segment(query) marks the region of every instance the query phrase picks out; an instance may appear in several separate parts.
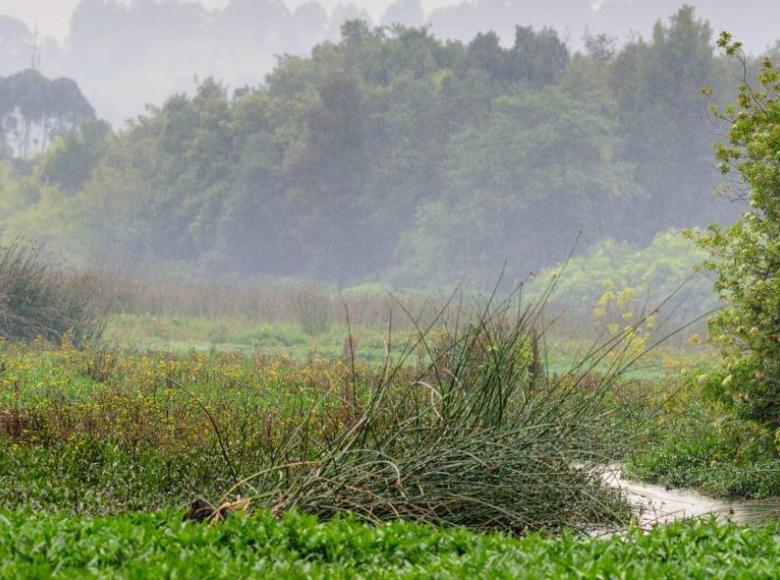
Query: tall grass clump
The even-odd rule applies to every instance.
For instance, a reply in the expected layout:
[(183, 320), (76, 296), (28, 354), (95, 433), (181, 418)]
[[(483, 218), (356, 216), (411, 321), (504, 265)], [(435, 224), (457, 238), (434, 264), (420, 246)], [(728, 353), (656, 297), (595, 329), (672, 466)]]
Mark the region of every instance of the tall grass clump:
[[(240, 496), (279, 513), (296, 510), (328, 518), (347, 511), (373, 523), (398, 518), (440, 525), (466, 526), (478, 530), (498, 530), (515, 534), (587, 524), (621, 522), (631, 517), (628, 505), (619, 492), (605, 488), (599, 477), (585, 466), (601, 463), (609, 451), (592, 432), (607, 423), (603, 400), (620, 373), (616, 371), (597, 378), (586, 363), (561, 376), (547, 377), (540, 360), (541, 302), (519, 311), (512, 300), (493, 305), (492, 299), (486, 308), (475, 310), (449, 304), (424, 326), (412, 317), (418, 333), (401, 351), (400, 362), (387, 364), (372, 382), (360, 384), (364, 378), (353, 372), (352, 384), (344, 390), (352, 411), (345, 419), (341, 433), (333, 439), (309, 446), (311, 425), (306, 422), (276, 451), (274, 464), (237, 482), (216, 505), (229, 506)], [(405, 382), (404, 361), (420, 350), (422, 363), (414, 378)], [(217, 518), (225, 511), (212, 507), (212, 517)], [(388, 354), (393, 334), (388, 332)]]
[(36, 246), (32, 246), (18, 240), (10, 243), (0, 243), (0, 338), (7, 340), (31, 340), (40, 338), (60, 345), (66, 337), (78, 346), (99, 337), (103, 328), (101, 313), (102, 298), (98, 282), (94, 277), (60, 268)]
[(294, 312), (296, 320), (305, 333), (312, 335), (318, 335), (328, 330), (331, 323), (331, 296), (329, 291), (326, 287), (315, 284), (305, 284), (295, 291), (295, 305)]

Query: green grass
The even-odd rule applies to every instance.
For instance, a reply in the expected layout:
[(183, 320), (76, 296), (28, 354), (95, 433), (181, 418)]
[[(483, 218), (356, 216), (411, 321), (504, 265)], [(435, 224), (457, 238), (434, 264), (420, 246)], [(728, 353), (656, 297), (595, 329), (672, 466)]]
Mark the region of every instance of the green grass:
[[(139, 354), (64, 348), (53, 352), (9, 344), (0, 354), (0, 509), (65, 510), (83, 515), (112, 514), (135, 510), (171, 509), (201, 493), (214, 501), (240, 478), (284, 464), (305, 462), (305, 468), (280, 471), (279, 477), (256, 479), (243, 493), (289, 495), (290, 489), (303, 489), (306, 495), (288, 506), (326, 516), (348, 509), (372, 520), (399, 517), (509, 531), (561, 528), (583, 522), (628, 521), (628, 506), (589, 477), (572, 469), (564, 453), (579, 459), (600, 453), (583, 448), (581, 436), (589, 422), (579, 420), (598, 390), (569, 402), (568, 382), (543, 391), (531, 383), (527, 363), (509, 364), (520, 356), (517, 349), (489, 350), (490, 360), (475, 349), (468, 366), (438, 356), (439, 365), (452, 364), (473, 389), (448, 392), (443, 384), (432, 411), (428, 392), (415, 383), (436, 384), (433, 370), (404, 367), (390, 374), (363, 364), (352, 368), (340, 362), (256, 358), (222, 354)], [(285, 477), (314, 478), (312, 485), (288, 486)], [(477, 395), (500, 390), (503, 397), (484, 405)], [(528, 406), (509, 398), (513, 393), (542, 401)], [(552, 413), (572, 428), (548, 428)], [(356, 434), (362, 438), (349, 454), (340, 452), (353, 443), (343, 439)], [(340, 489), (351, 489), (346, 503)], [(362, 489), (361, 503), (351, 503)]]
[(634, 479), (663, 484), (676, 488), (694, 488), (710, 496), (761, 499), (780, 496), (780, 461), (774, 432), (758, 423), (737, 417), (732, 410), (706, 394), (705, 390), (688, 376), (681, 385), (669, 390), (676, 390), (675, 394), (637, 427), (643, 432), (639, 439), (644, 442), (631, 452), (624, 466), (627, 475)]
[(67, 442), (44, 446), (22, 446), (0, 438), (0, 510), (30, 509), (45, 513), (64, 512), (82, 515), (116, 514), (135, 510), (144, 511), (178, 508), (199, 495), (217, 499), (232, 483), (217, 451), (213, 449), (179, 449), (165, 452), (149, 449), (129, 451), (113, 443), (103, 443), (82, 436)]
[(734, 497), (760, 499), (780, 496), (780, 463), (772, 436), (760, 427), (746, 422), (724, 423), (716, 419), (700, 422), (692, 413), (668, 430), (658, 432), (647, 445), (641, 446), (631, 455), (625, 465), (626, 474), (634, 479), (664, 484), (676, 488), (694, 488), (708, 495), (716, 497)]
[[(107, 343), (120, 348), (161, 352), (185, 353), (192, 351), (238, 352), (247, 355), (284, 356), (299, 359), (315, 356), (341, 358), (348, 335), (346, 324), (332, 324), (324, 331), (315, 335), (309, 334), (296, 324), (273, 324), (259, 323), (243, 320), (211, 320), (185, 317), (165, 316), (140, 316), (123, 315), (113, 317), (108, 323), (105, 335)], [(386, 355), (385, 344), (387, 329), (358, 327), (352, 330), (356, 357), (365, 362), (381, 362)]]
[[(231, 454), (240, 474), (252, 473), (269, 461), (268, 450), (313, 408), (312, 425), (324, 425), (326, 439), (339, 432), (351, 369), (340, 360), (345, 330), (334, 327), (313, 338), (294, 325), (259, 326), (246, 323), (215, 323), (194, 319), (131, 317), (112, 321), (113, 341), (130, 348), (129, 353), (0, 346), (0, 411), (12, 411), (27, 421), (24, 433), (0, 435), (0, 578), (159, 577), (195, 578), (210, 577), (428, 577), (743, 578), (775, 577), (780, 554), (780, 523), (754, 529), (706, 522), (674, 524), (645, 534), (636, 529), (610, 539), (589, 539), (568, 530), (556, 537), (533, 534), (519, 538), (396, 521), (372, 527), (346, 516), (324, 523), (292, 512), (277, 519), (262, 510), (249, 517), (235, 516), (220, 526), (181, 523), (182, 508), (198, 494), (215, 501), (232, 484), (213, 432), (201, 410), (173, 382), (185, 384), (215, 416), (231, 446)], [(643, 444), (626, 465), (631, 476), (678, 486), (697, 487), (710, 494), (764, 497), (780, 494), (780, 462), (776, 459), (773, 434), (747, 423), (731, 421), (726, 410), (706, 401), (702, 393), (689, 385), (667, 402), (681, 367), (711, 363), (706, 353), (699, 357), (667, 351), (650, 360), (656, 370), (646, 366), (612, 394), (619, 415), (599, 437), (631, 432)], [(361, 382), (372, 377), (372, 362), (385, 356), (381, 332), (357, 329), (358, 356), (370, 364), (357, 366)], [(553, 340), (550, 346), (550, 372), (570, 367), (583, 344)], [(166, 353), (177, 342), (188, 352), (201, 339), (205, 350), (220, 349), (264, 355)], [(161, 351), (155, 354), (132, 353), (134, 347)], [(283, 354), (281, 358), (266, 358), (265, 353)], [(310, 356), (315, 351), (327, 360)]]
[(708, 522), (673, 524), (645, 534), (635, 528), (619, 538), (589, 539), (569, 533), (557, 538), (531, 535), (518, 539), (495, 534), (475, 534), (462, 529), (440, 529), (396, 521), (372, 528), (348, 518), (319, 523), (315, 518), (291, 513), (277, 520), (263, 510), (251, 516), (233, 516), (225, 523), (212, 526), (181, 522), (181, 512), (134, 513), (111, 517), (81, 518), (64, 515), (43, 516), (24, 511), (0, 512), (0, 578), (69, 578), (92, 577), (141, 578), (155, 577), (202, 578), (280, 577), (285, 578), (343, 578), (362, 577), (451, 578), (474, 577), (511, 578), (573, 577), (594, 578), (775, 578), (780, 557), (780, 529), (776, 524), (754, 529)]
[[(237, 352), (245, 355), (286, 356), (299, 360), (314, 356), (336, 359), (343, 357), (345, 340), (348, 336), (348, 327), (342, 322), (330, 324), (326, 330), (315, 335), (307, 334), (298, 324), (270, 324), (234, 319), (212, 320), (192, 317), (120, 315), (111, 318), (104, 336), (110, 345), (124, 349), (184, 354), (190, 352)], [(713, 351), (705, 348), (689, 349), (660, 348), (651, 352), (625, 373), (626, 378), (644, 381), (662, 381), (680, 366), (712, 367), (718, 359)], [(575, 340), (550, 337), (546, 344), (545, 361), (550, 373), (568, 372), (593, 348), (595, 340)], [(386, 355), (387, 327), (352, 327), (356, 359), (366, 363), (382, 363)], [(396, 346), (405, 342), (411, 333), (408, 329), (404, 331), (395, 330), (392, 340)], [(606, 371), (611, 361), (607, 358), (599, 365), (598, 370)]]

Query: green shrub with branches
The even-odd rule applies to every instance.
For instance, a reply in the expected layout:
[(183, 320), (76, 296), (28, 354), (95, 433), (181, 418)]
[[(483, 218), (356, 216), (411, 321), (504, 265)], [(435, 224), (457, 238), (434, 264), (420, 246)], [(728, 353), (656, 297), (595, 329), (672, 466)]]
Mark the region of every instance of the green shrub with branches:
[(711, 254), (709, 268), (717, 273), (716, 291), (727, 306), (714, 316), (711, 323), (712, 335), (722, 347), (725, 358), (725, 370), (720, 386), (723, 394), (743, 415), (776, 427), (780, 426), (780, 100), (780, 69), (770, 58), (765, 59), (753, 85), (748, 80), (748, 66), (740, 44), (725, 32), (717, 43), (728, 55), (742, 61), (744, 74), (736, 104), (715, 113), (731, 125), (727, 141), (719, 146), (717, 155), (720, 169), (725, 174), (736, 171), (746, 189), (741, 195), (749, 202), (749, 208), (735, 224), (726, 227), (712, 226), (700, 242)]

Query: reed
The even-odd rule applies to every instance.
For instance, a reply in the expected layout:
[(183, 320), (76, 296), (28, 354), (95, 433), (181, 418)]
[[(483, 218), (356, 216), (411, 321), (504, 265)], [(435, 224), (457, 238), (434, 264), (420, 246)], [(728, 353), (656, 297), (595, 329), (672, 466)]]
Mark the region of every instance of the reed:
[(100, 282), (94, 275), (72, 271), (55, 262), (50, 256), (45, 255), (39, 247), (18, 240), (5, 244), (0, 244), (0, 338), (7, 340), (32, 340), (38, 338), (59, 344), (68, 339), (78, 346), (96, 339), (102, 334), (105, 299)]
[[(417, 332), (393, 365), (386, 364), (362, 396), (354, 394), (362, 377), (353, 376), (353, 390), (345, 389), (353, 411), (342, 433), (301, 455), (299, 439), (307, 437), (307, 421), (276, 451), (274, 464), (237, 482), (214, 506), (228, 505), (243, 496), (277, 513), (298, 510), (328, 519), (346, 511), (374, 523), (399, 518), (429, 523), (522, 534), (534, 530), (556, 530), (567, 526), (625, 521), (631, 512), (621, 493), (605, 488), (597, 477), (581, 466), (602, 462), (608, 451), (591, 432), (604, 426), (607, 414), (603, 401), (622, 371), (620, 364), (606, 375), (596, 376), (590, 372), (600, 356), (595, 348), (592, 361), (582, 361), (569, 373), (554, 377), (544, 374), (538, 359), (541, 317), (545, 298), (519, 311), (510, 298), (496, 305), (493, 299), (481, 310), (450, 302), (424, 327), (419, 317), (410, 317)], [(406, 359), (420, 349), (426, 354), (420, 359), (427, 361), (410, 382), (399, 381)]]

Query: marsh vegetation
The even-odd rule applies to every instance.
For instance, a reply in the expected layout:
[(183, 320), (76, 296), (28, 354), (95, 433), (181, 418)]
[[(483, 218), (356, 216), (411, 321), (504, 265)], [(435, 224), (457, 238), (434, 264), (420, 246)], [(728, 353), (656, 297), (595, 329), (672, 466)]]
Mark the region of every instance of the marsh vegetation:
[[(726, 32), (714, 44), (710, 25), (687, 5), (656, 26), (652, 38), (618, 44), (604, 35), (590, 36), (574, 52), (553, 29), (516, 28), (510, 44), (485, 31), (468, 42), (439, 39), (428, 29), (346, 22), (339, 40), (319, 43), (308, 56), (282, 56), (264, 84), (232, 92), (212, 78), (199, 83), (194, 95), (176, 95), (116, 131), (103, 123), (72, 81), (48, 80), (35, 70), (0, 79), (0, 561), (0, 576), (396, 575), (771, 576), (775, 569), (780, 471), (780, 198), (780, 75), (771, 52), (754, 59)], [(654, 521), (638, 511), (637, 496), (661, 484), (670, 502), (695, 488), (696, 516), (713, 506), (714, 517), (681, 522), (667, 510)], [(737, 187), (717, 201), (708, 191), (721, 180), (711, 161)], [(712, 125), (725, 132), (712, 156)], [(618, 485), (605, 476), (619, 469)]]

